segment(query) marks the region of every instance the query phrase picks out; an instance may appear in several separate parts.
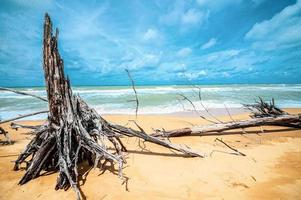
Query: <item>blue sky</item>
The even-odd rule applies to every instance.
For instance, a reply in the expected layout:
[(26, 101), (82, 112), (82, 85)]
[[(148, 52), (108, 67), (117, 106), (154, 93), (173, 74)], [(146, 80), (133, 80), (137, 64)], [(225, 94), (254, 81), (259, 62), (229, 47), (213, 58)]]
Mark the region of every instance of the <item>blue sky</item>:
[(54, 25), (60, 29), (59, 44), (60, 51), (65, 63), (65, 70), (69, 76), (73, 85), (119, 85), (130, 84), (124, 69), (130, 70), (137, 84), (182, 84), (189, 83), (212, 84), (235, 83), (301, 83), (301, 1), (277, 0), (160, 0), (146, 0), (86, 1), (74, 0), (70, 1), (48, 0), (1, 0), (0, 13), (0, 86), (38, 86), (44, 84), (41, 58), (42, 52), (42, 29), (44, 13), (48, 12), (52, 18)]

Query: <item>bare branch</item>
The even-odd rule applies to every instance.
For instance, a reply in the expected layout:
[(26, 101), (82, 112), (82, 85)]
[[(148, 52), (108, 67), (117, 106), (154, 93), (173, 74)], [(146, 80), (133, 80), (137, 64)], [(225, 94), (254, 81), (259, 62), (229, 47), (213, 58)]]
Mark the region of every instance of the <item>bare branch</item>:
[(211, 123), (216, 123), (216, 122), (209, 119), (208, 119), (199, 113), (199, 111), (197, 110), (195, 105), (194, 104), (189, 98), (182, 94), (178, 94), (182, 97), (183, 97), (183, 100), (185, 100), (189, 102), (193, 108), (193, 109), (199, 116), (201, 118)]
[(32, 113), (21, 115), (18, 116), (13, 118), (8, 119), (1, 121), (0, 120), (0, 124), (2, 124), (8, 122), (13, 121), (24, 118), (40, 114), (48, 113), (49, 111), (47, 110), (43, 110), (45, 111), (40, 111)]
[(221, 123), (224, 123), (216, 117), (210, 112), (209, 111), (204, 105), (202, 101), (201, 90), (201, 88), (199, 88), (198, 96), (200, 101), (201, 105), (210, 116), (217, 121)]
[(216, 138), (215, 141), (218, 141), (222, 143), (227, 147), (235, 152), (237, 155), (246, 156), (245, 154), (232, 147), (223, 141), (222, 139)]
[(20, 91), (9, 88), (0, 87), (0, 90), (13, 92), (18, 94), (25, 95), (37, 98), (43, 101), (47, 102), (47, 99), (43, 97), (38, 96), (30, 93)]
[(229, 109), (227, 107), (225, 103), (224, 106), (228, 114), (228, 115), (232, 121), (232, 122), (236, 122), (235, 121), (230, 113)]
[(125, 71), (126, 71), (129, 78), (131, 82), (131, 84), (135, 94), (135, 100), (131, 100), (131, 101), (135, 101), (136, 102), (136, 106), (135, 115), (137, 119), (137, 117), (139, 106), (139, 101), (137, 93), (135, 86), (135, 84), (133, 78), (132, 78), (130, 73), (128, 69), (125, 69)]

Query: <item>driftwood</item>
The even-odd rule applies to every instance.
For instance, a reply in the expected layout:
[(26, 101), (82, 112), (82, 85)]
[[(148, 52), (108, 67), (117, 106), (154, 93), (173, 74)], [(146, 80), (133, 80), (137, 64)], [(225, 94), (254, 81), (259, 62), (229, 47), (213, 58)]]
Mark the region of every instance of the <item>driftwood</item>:
[(1, 121), (0, 120), (0, 124), (6, 123), (12, 121), (13, 121), (24, 118), (40, 114), (48, 113), (48, 111), (46, 110), (42, 111), (40, 111), (32, 113), (21, 115), (18, 116), (13, 118), (8, 119)]
[(301, 128), (301, 114), (293, 115), (287, 113), (275, 106), (274, 100), (269, 104), (260, 99), (260, 103), (245, 105), (248, 109), (252, 111), (251, 119), (247, 120), (242, 120), (238, 121), (238, 120), (225, 123), (219, 123), (207, 125), (190, 127), (179, 129), (167, 131), (158, 131), (151, 135), (157, 137), (174, 137), (192, 135), (198, 135), (202, 136), (207, 135), (212, 135), (212, 133), (216, 132), (220, 135), (225, 134), (230, 134), (228, 133), (223, 133), (223, 131), (231, 130), (236, 129), (241, 129), (266, 125), (279, 126), (298, 128)]
[(24, 118), (40, 114), (48, 113), (48, 111), (46, 110), (42, 111), (40, 111), (32, 113), (21, 115), (19, 115), (19, 116), (8, 119), (1, 121), (0, 120), (0, 124), (6, 123), (12, 121), (13, 121)]
[(247, 155), (234, 148), (229, 145), (221, 139), (217, 138), (214, 140), (220, 142), (230, 149), (235, 152), (235, 155), (245, 156)]
[(48, 102), (47, 101), (47, 99), (43, 97), (38, 96), (30, 93), (20, 91), (9, 88), (0, 87), (0, 90), (13, 92), (18, 94), (25, 95), (37, 98), (40, 100)]
[(12, 122), (10, 125), (12, 129), (18, 130), (19, 128), (32, 129), (37, 129), (41, 127), (40, 125), (33, 126), (31, 125), (25, 125), (19, 124)]
[(12, 142), (9, 136), (7, 131), (5, 131), (1, 126), (0, 129), (0, 135), (3, 134), (5, 136), (7, 144), (12, 144)]
[(137, 93), (135, 86), (134, 80), (133, 79), (128, 69), (125, 69), (125, 71), (126, 71), (131, 82), (132, 88), (135, 94), (135, 100), (129, 100), (131, 101), (135, 101), (136, 103), (135, 115), (137, 119), (137, 117), (139, 106), (139, 101)]
[(259, 101), (256, 101), (255, 104), (245, 104), (244, 106), (252, 112), (252, 113), (251, 117), (254, 118), (271, 117), (275, 117), (283, 115), (287, 115), (288, 113), (282, 110), (275, 105), (275, 101), (274, 98), (268, 103), (264, 101), (261, 97), (259, 97)]
[(202, 157), (203, 155), (184, 146), (172, 144), (167, 141), (148, 135), (138, 126), (139, 131), (133, 129), (110, 123), (100, 116), (95, 110), (91, 108), (78, 96), (73, 94), (70, 85), (69, 79), (65, 78), (63, 61), (58, 51), (58, 29), (54, 36), (52, 33), (52, 25), (49, 15), (45, 14), (43, 49), (43, 66), (45, 78), (49, 111), (47, 122), (38, 128), (34, 130), (35, 136), (16, 160), (14, 170), (19, 170), (21, 163), (27, 163), (26, 172), (18, 184), (24, 184), (32, 179), (36, 178), (43, 171), (58, 171), (59, 173), (55, 189), (66, 189), (71, 186), (76, 193), (78, 199), (82, 199), (82, 195), (79, 187), (79, 176), (78, 167), (81, 163), (86, 161), (91, 165), (97, 166), (101, 161), (118, 163), (118, 175), (123, 178), (122, 168), (126, 161), (122, 152), (127, 150), (120, 138), (123, 136), (137, 137), (149, 142), (157, 144), (180, 152), (185, 155)]

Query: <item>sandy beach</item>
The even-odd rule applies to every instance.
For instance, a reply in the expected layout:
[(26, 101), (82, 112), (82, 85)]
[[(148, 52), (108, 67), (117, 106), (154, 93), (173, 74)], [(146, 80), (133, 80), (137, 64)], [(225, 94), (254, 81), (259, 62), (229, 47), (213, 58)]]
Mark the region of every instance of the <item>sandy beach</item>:
[[(122, 180), (118, 178), (115, 171), (108, 165), (105, 170), (93, 169), (87, 172), (85, 179), (81, 181), (81, 188), (87, 199), (203, 199), (301, 199), (301, 131), (283, 127), (269, 127), (265, 126), (263, 134), (259, 127), (246, 129), (247, 134), (241, 134), (241, 130), (233, 131), (229, 135), (223, 136), (218, 135), (202, 137), (196, 136), (172, 138), (171, 142), (185, 144), (196, 150), (207, 154), (207, 158), (186, 158), (169, 150), (153, 144), (145, 143), (146, 147), (144, 151), (139, 147), (137, 139), (128, 139), (122, 140), (128, 149), (127, 160), (124, 170), (124, 176), (128, 178), (128, 184), (122, 184)], [(75, 192), (71, 189), (64, 191), (54, 191), (57, 173), (42, 175), (36, 179), (22, 186), (17, 185), (25, 170), (13, 171), (13, 162), (33, 136), (25, 129), (13, 130), (9, 128), (9, 124), (4, 124), (4, 128), (9, 131), (10, 137), (15, 141), (14, 145), (0, 145), (0, 199), (75, 199)], [(192, 126), (198, 124), (206, 124), (202, 119), (193, 116), (163, 115), (139, 115), (137, 121), (146, 131), (152, 132), (152, 128), (172, 129)], [(113, 122), (134, 127), (128, 120), (134, 119), (134, 116), (122, 115), (106, 115), (106, 119)], [(248, 156), (243, 157), (231, 154), (231, 150), (215, 140), (218, 136), (230, 145)], [(233, 115), (234, 119), (248, 119), (248, 113)], [(22, 121), (22, 124), (39, 124), (43, 121)], [(285, 109), (291, 113), (300, 113), (301, 109)], [(230, 120), (228, 116), (222, 116), (218, 118), (226, 122)], [(86, 171), (89, 167), (85, 163), (80, 171)], [(2, 134), (0, 140), (5, 140)]]

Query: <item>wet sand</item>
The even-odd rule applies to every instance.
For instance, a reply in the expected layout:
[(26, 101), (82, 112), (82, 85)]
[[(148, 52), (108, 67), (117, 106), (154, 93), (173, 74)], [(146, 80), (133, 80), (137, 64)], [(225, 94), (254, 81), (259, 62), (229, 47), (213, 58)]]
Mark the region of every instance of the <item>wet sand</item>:
[[(87, 173), (86, 179), (81, 182), (81, 188), (87, 199), (182, 199), (301, 199), (301, 130), (292, 129), (283, 127), (264, 127), (264, 134), (259, 127), (244, 130), (248, 133), (243, 135), (240, 130), (233, 130), (231, 135), (221, 136), (216, 135), (203, 137), (195, 136), (176, 138), (172, 138), (171, 142), (185, 144), (196, 150), (207, 153), (207, 158), (186, 158), (169, 150), (154, 144), (146, 143), (146, 150), (142, 150), (136, 138), (123, 139), (124, 144), (128, 147), (127, 163), (124, 169), (124, 176), (128, 178), (128, 184), (122, 184), (123, 181), (119, 179), (112, 167), (107, 166), (105, 172), (95, 168), (87, 172), (88, 166), (85, 163), (80, 171)], [(0, 199), (75, 199), (75, 194), (72, 189), (65, 191), (54, 191), (57, 173), (45, 174), (22, 186), (16, 185), (24, 173), (24, 170), (13, 171), (13, 162), (33, 136), (27, 134), (28, 130), (22, 129), (16, 131), (9, 128), (9, 124), (5, 124), (4, 128), (9, 131), (10, 137), (15, 141), (14, 145), (0, 145)], [(138, 117), (137, 121), (146, 131), (151, 132), (153, 128), (173, 129), (207, 123), (198, 117), (178, 115), (143, 115)], [(109, 115), (104, 117), (110, 121), (123, 125), (127, 124), (129, 119), (134, 119), (134, 116), (120, 115)], [(231, 150), (215, 140), (217, 137), (222, 139), (228, 144), (247, 155), (246, 157), (233, 155)], [(245, 114), (232, 115), (236, 119), (247, 119), (249, 115)], [(23, 121), (22, 124), (39, 124), (43, 121)], [(301, 113), (301, 109), (287, 109), (291, 113)], [(218, 119), (229, 121), (229, 116), (223, 116)], [(4, 136), (0, 135), (1, 141), (5, 140)]]

